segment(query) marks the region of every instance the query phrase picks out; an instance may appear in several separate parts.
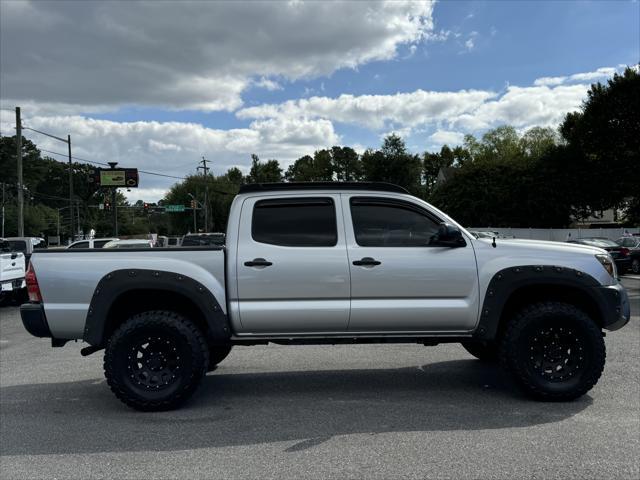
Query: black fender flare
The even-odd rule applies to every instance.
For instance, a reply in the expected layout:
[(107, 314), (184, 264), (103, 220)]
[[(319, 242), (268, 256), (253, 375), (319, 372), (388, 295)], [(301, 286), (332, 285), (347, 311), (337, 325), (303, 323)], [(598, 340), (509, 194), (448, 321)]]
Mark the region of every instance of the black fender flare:
[(619, 294), (617, 290), (602, 286), (595, 278), (584, 272), (570, 268), (558, 266), (540, 265), (523, 265), (511, 267), (498, 271), (492, 278), (488, 285), (480, 313), (480, 318), (473, 336), (476, 340), (493, 340), (496, 336), (504, 308), (512, 294), (522, 287), (535, 286), (564, 286), (579, 290), (589, 296), (597, 306), (604, 326), (606, 326), (619, 318), (616, 309), (620, 301)]
[(133, 290), (164, 290), (182, 295), (192, 301), (201, 312), (206, 321), (208, 328), (207, 337), (215, 342), (223, 343), (229, 340), (231, 331), (228, 319), (217, 299), (208, 288), (190, 277), (176, 273), (157, 270), (135, 269), (124, 269), (111, 272), (106, 275), (98, 282), (92, 297), (87, 315), (83, 337), (84, 341), (95, 346), (104, 346), (106, 340), (105, 335), (109, 319), (109, 311), (116, 300), (122, 295)]

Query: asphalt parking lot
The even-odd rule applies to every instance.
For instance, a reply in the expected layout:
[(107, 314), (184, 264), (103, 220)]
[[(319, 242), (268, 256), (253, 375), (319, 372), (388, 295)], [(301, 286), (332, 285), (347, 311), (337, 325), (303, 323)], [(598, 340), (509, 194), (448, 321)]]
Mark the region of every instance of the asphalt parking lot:
[(599, 384), (587, 395), (572, 403), (539, 403), (526, 399), (497, 367), (478, 362), (457, 345), (426, 347), (415, 345), (238, 347), (205, 381), (193, 400), (179, 411), (141, 414), (125, 407), (110, 392), (102, 376), (102, 355), (80, 357), (80, 343), (53, 350), (45, 339), (32, 338), (23, 330), (16, 307), (0, 308), (0, 474), (3, 479), (26, 478), (338, 478), (640, 478), (640, 277), (626, 277), (623, 282), (630, 292), (633, 318), (624, 329), (607, 334), (607, 365)]

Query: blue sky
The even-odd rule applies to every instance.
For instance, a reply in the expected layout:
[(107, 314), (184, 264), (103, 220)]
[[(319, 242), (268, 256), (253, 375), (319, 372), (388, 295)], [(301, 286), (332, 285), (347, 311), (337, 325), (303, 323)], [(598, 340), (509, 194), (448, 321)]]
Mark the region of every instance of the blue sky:
[[(0, 97), (3, 109), (21, 105), (30, 125), (76, 138), (78, 156), (103, 161), (115, 159), (126, 165), (180, 175), (190, 172), (184, 166), (206, 154), (219, 174), (232, 165), (247, 170), (250, 153), (280, 160), (285, 166), (298, 157), (338, 142), (361, 149), (378, 146), (382, 137), (393, 130), (401, 134), (413, 150), (437, 149), (444, 143), (457, 143), (466, 132), (481, 135), (484, 130), (509, 122), (521, 131), (536, 125), (555, 126), (566, 112), (578, 108), (591, 81), (603, 81), (624, 65), (636, 65), (640, 58), (640, 4), (634, 0), (614, 1), (461, 1), (328, 4), (324, 2), (231, 3), (198, 2), (188, 5), (165, 2), (151, 11), (146, 4), (43, 2), (2, 2)], [(152, 200), (160, 198), (172, 180), (143, 177), (143, 188), (135, 194)], [(34, 138), (45, 149), (60, 150), (46, 139)], [(11, 118), (2, 113), (2, 132), (9, 131)], [(20, 37), (22, 55), (13, 53)]]

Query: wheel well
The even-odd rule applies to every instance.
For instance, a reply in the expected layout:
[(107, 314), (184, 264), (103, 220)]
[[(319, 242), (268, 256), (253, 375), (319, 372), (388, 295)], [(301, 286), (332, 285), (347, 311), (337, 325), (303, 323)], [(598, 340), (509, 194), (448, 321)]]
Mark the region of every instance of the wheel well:
[(575, 306), (585, 312), (598, 326), (602, 326), (602, 316), (597, 303), (588, 293), (579, 288), (569, 286), (555, 285), (532, 285), (521, 287), (511, 293), (501, 313), (497, 336), (500, 336), (504, 329), (507, 322), (520, 310), (527, 305), (543, 301), (556, 301), (570, 304)]
[(209, 330), (205, 315), (195, 303), (186, 296), (170, 290), (156, 289), (134, 289), (126, 292), (117, 297), (110, 307), (107, 317), (103, 338), (105, 342), (117, 328), (129, 318), (136, 314), (151, 310), (169, 310), (183, 315), (195, 323), (206, 336)]

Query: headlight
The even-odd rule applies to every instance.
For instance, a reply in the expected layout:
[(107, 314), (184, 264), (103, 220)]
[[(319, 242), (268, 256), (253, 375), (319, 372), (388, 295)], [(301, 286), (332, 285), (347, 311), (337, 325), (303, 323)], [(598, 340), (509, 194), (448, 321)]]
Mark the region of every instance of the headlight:
[(594, 256), (601, 264), (608, 273), (613, 277), (617, 277), (617, 273), (614, 261), (613, 260), (610, 255), (606, 254), (598, 254)]

